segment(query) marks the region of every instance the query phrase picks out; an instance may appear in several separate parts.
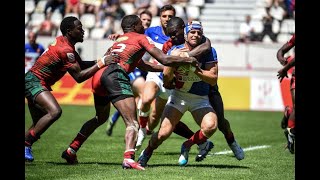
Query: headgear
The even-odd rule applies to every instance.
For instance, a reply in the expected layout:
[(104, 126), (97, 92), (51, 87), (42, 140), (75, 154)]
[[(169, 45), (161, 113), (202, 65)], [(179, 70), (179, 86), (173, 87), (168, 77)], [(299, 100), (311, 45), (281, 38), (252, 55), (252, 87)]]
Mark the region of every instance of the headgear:
[(203, 32), (203, 28), (201, 22), (199, 21), (191, 21), (190, 23), (189, 21), (184, 29), (184, 34), (187, 35), (185, 34), (189, 33), (189, 31), (194, 29), (197, 30), (201, 30), (199, 31)]

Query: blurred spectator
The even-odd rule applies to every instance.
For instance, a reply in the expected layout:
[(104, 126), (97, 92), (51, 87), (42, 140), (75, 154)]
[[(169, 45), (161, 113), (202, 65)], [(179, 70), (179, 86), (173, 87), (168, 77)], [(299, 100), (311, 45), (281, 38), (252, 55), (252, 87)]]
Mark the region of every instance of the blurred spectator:
[(284, 0), (285, 8), (287, 12), (287, 17), (285, 18), (293, 18), (294, 14), (295, 6), (295, 0)]
[(101, 4), (103, 0), (80, 0), (79, 9), (79, 18), (82, 14), (89, 13), (97, 15)]
[(251, 17), (250, 15), (246, 15), (245, 20), (245, 22), (242, 22), (240, 25), (240, 36), (238, 40), (238, 42), (241, 42), (246, 43), (252, 41), (257, 41), (258, 39), (258, 35), (259, 34), (255, 33), (254, 27), (251, 21)]
[(52, 13), (50, 12), (46, 14), (46, 18), (40, 25), (39, 29), (37, 33), (39, 34), (37, 35), (48, 36), (55, 36), (57, 32), (58, 27), (54, 24), (51, 20)]
[(286, 12), (284, 3), (279, 0), (273, 0), (273, 2), (271, 6), (270, 7), (270, 13), (273, 18), (274, 16), (274, 20), (278, 20), (280, 27), (283, 20), (287, 15), (287, 10)]
[(273, 24), (274, 18), (270, 13), (270, 7), (266, 7), (265, 10), (266, 8), (266, 15), (264, 16), (262, 20), (263, 24), (263, 30), (260, 36), (260, 41), (264, 41), (263, 40), (266, 34), (267, 35), (268, 35), (272, 41), (273, 42), (277, 42), (277, 34), (273, 32)]
[(149, 27), (150, 27), (152, 19), (152, 13), (148, 10), (143, 10), (139, 15), (140, 18), (142, 22), (142, 24), (145, 30), (146, 29)]
[(74, 13), (79, 14), (79, 10), (80, 0), (66, 0), (65, 14)]
[(153, 17), (154, 16), (157, 15), (158, 11), (158, 8), (156, 4), (152, 2), (154, 1), (153, 0), (135, 0), (134, 3), (135, 9), (136, 7), (136, 13), (134, 14), (140, 14), (142, 11), (147, 10), (151, 12)]
[(103, 0), (99, 8), (99, 9), (97, 17), (96, 27), (103, 27), (106, 31), (105, 37), (106, 37), (111, 34), (119, 32), (121, 28), (120, 26), (120, 23), (118, 23), (119, 25), (116, 25), (118, 24), (114, 22), (120, 22), (123, 16), (124, 18), (125, 14), (125, 13), (123, 9), (121, 8), (119, 0)]
[(29, 71), (29, 70), (33, 65), (38, 58), (44, 51), (44, 46), (36, 42), (37, 38), (37, 34), (35, 32), (29, 31), (27, 36), (29, 41), (29, 42), (25, 44), (25, 73)]
[(65, 4), (66, 6), (65, 0), (48, 0), (45, 6), (44, 11), (45, 17), (49, 11), (50, 12), (53, 13), (57, 8), (63, 17), (64, 17), (65, 13)]

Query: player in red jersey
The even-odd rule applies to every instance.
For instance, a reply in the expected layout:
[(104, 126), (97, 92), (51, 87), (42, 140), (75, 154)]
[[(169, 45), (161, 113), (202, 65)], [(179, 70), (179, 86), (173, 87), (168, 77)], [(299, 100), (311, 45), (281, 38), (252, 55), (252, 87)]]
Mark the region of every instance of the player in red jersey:
[(295, 57), (293, 56), (285, 57), (285, 54), (294, 47), (295, 47), (295, 34), (293, 34), (289, 41), (286, 42), (277, 52), (277, 59), (283, 66), (283, 68), (279, 70), (277, 75), (280, 80), (280, 82), (282, 81), (284, 77), (288, 77), (287, 73), (292, 67), (292, 73), (290, 83), (290, 89), (293, 107), (287, 107), (285, 108), (284, 117), (282, 118), (281, 127), (285, 129), (284, 133), (287, 139), (287, 147), (292, 154), (294, 154), (295, 138), (295, 67), (294, 69), (295, 63)]
[(57, 37), (55, 42), (49, 46), (47, 50), (42, 54), (25, 76), (25, 97), (27, 98), (29, 110), (33, 121), (33, 123), (29, 129), (25, 134), (25, 161), (33, 161), (34, 159), (31, 147), (40, 137), (54, 122), (60, 118), (62, 111), (60, 106), (55, 98), (50, 91), (52, 91), (51, 86), (63, 77), (67, 72), (79, 83), (84, 81), (93, 76), (93, 74), (106, 65), (112, 63), (116, 63), (115, 59), (116, 55), (112, 56), (108, 55), (98, 59), (96, 64), (89, 68), (81, 70), (81, 66), (84, 65), (74, 46), (78, 42), (83, 42), (84, 31), (82, 27), (82, 23), (75, 17), (67, 17), (62, 20), (60, 27), (62, 34), (62, 36)]
[(77, 158), (76, 153), (85, 141), (96, 129), (107, 121), (110, 111), (110, 101), (113, 105), (120, 113), (126, 126), (125, 141), (125, 147), (124, 158), (122, 166), (125, 169), (131, 169), (144, 170), (144, 168), (134, 161), (135, 155), (135, 147), (139, 125), (136, 112), (136, 105), (128, 74), (138, 67), (145, 71), (153, 71), (160, 72), (163, 70), (163, 66), (141, 60), (142, 57), (146, 51), (164, 65), (169, 66), (177, 66), (185, 64), (191, 64), (194, 66), (198, 66), (198, 61), (193, 57), (187, 57), (183, 58), (176, 56), (170, 56), (165, 54), (155, 46), (152, 40), (144, 34), (144, 29), (142, 25), (142, 22), (138, 16), (134, 15), (127, 15), (122, 20), (121, 24), (124, 34), (118, 37), (116, 41), (108, 51), (107, 53), (116, 54), (120, 55), (120, 62), (117, 64), (112, 64), (98, 71), (92, 78), (92, 87), (96, 112), (96, 116), (90, 120), (84, 123), (77, 135), (66, 150), (62, 153), (62, 157), (67, 160), (68, 163), (72, 164), (77, 162)]

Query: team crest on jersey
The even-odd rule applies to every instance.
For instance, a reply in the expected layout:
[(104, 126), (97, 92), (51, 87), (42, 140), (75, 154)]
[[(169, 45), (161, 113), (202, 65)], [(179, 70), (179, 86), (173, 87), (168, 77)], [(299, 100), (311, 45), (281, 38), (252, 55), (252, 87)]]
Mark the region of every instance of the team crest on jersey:
[(117, 39), (116, 38), (116, 42), (120, 42), (128, 39), (128, 37), (126, 36), (122, 36), (124, 37), (121, 37)]
[(75, 57), (73, 53), (67, 53), (67, 55), (69, 62), (74, 62), (75, 61)]
[(147, 39), (150, 44), (154, 44), (154, 42), (150, 37), (146, 36)]

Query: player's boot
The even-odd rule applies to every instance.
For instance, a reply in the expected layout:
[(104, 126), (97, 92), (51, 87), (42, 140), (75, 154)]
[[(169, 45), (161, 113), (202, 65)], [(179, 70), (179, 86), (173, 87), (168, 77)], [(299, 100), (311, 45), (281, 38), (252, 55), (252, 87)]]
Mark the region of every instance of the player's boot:
[(188, 159), (190, 148), (186, 148), (183, 143), (181, 147), (181, 152), (178, 162), (180, 166), (184, 166), (187, 165), (188, 161)]
[(62, 158), (66, 160), (68, 164), (76, 164), (78, 163), (77, 156), (75, 153), (71, 153), (69, 149), (68, 149), (64, 151), (63, 152), (61, 156)]
[(115, 124), (116, 123), (113, 123), (111, 118), (109, 118), (108, 122), (108, 126), (106, 132), (107, 135), (110, 136), (112, 135), (113, 128)]
[(138, 133), (138, 137), (135, 149), (136, 151), (140, 149), (144, 140), (145, 140), (146, 132), (147, 131), (146, 128), (140, 128)]
[(244, 152), (243, 150), (237, 142), (236, 139), (233, 143), (229, 144), (230, 149), (232, 150), (236, 158), (236, 159), (240, 160), (244, 159), (245, 155), (244, 156)]
[(198, 162), (202, 161), (204, 159), (214, 146), (213, 142), (212, 142), (208, 140), (207, 141), (199, 145), (199, 152), (195, 159)]
[(31, 146), (25, 146), (25, 161), (30, 162), (31, 162), (35, 159), (34, 158), (32, 154), (32, 150)]
[(286, 129), (288, 124), (288, 120), (290, 115), (291, 110), (290, 106), (286, 106), (284, 111), (284, 115), (281, 121), (281, 127), (282, 129)]
[(146, 167), (147, 165), (148, 160), (149, 162), (150, 156), (148, 156), (145, 152), (144, 154), (145, 150), (143, 150), (143, 152), (142, 150), (138, 159), (138, 162), (141, 166)]
[(144, 170), (146, 169), (142, 166), (137, 162), (136, 162), (132, 159), (124, 159), (122, 165), (123, 169), (135, 169), (140, 170)]
[(294, 155), (295, 147), (295, 136), (292, 132), (292, 128), (286, 128), (284, 132), (285, 135), (287, 140), (287, 144), (286, 148), (288, 148), (288, 149), (292, 155), (293, 153)]

